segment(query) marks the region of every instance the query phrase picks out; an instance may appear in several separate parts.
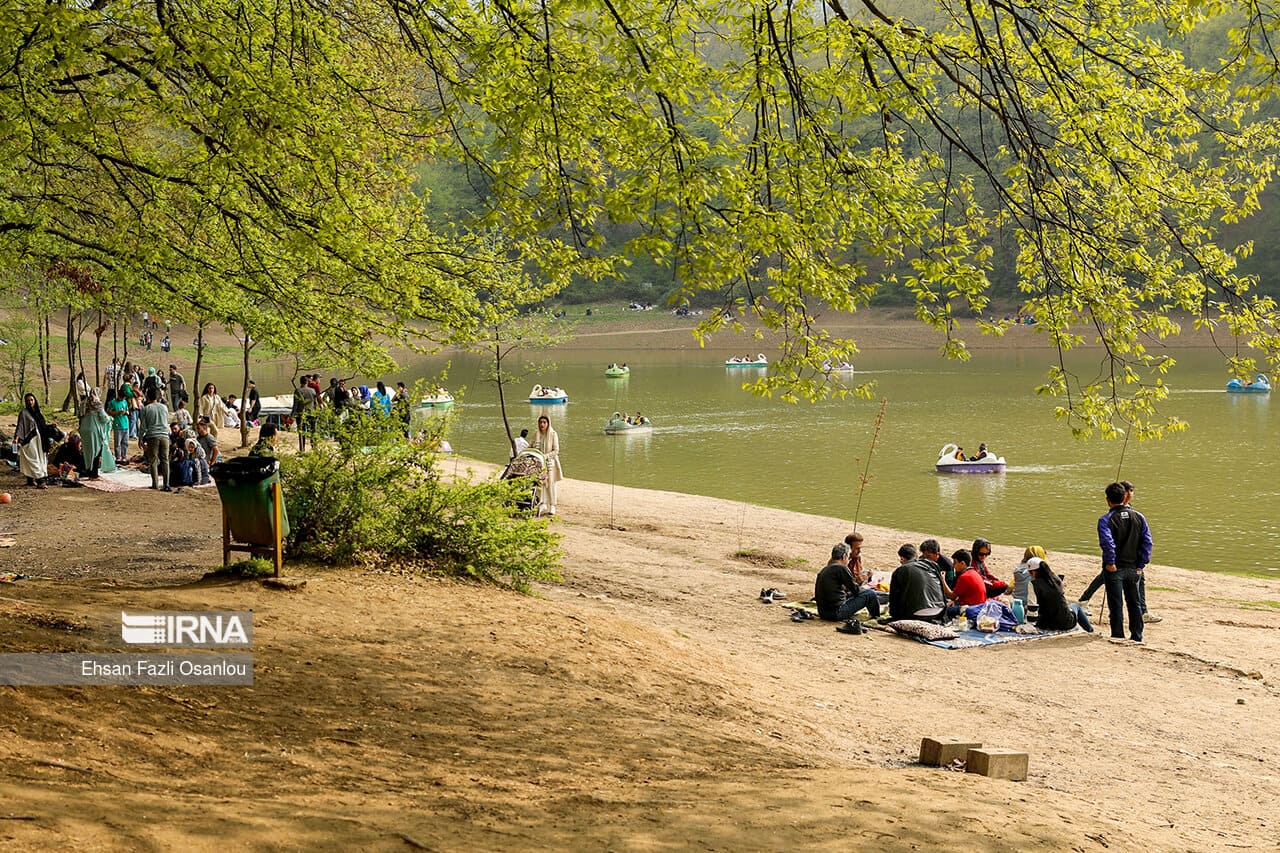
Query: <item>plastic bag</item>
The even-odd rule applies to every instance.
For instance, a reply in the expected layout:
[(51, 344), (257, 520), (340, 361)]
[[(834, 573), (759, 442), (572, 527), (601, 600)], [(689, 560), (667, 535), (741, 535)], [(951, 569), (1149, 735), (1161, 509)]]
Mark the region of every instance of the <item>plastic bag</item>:
[(969, 606), (966, 610), (966, 615), (975, 625), (978, 630), (988, 633), (993, 633), (999, 631), (1013, 631), (1017, 624), (1012, 610), (1002, 602), (995, 600), (988, 600), (982, 604)]

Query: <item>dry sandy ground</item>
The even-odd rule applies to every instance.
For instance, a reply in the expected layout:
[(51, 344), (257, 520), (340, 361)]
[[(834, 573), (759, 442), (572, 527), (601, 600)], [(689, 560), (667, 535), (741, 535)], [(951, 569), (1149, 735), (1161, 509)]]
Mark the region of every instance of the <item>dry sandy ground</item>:
[[(309, 583), (301, 592), (270, 591), (252, 582), (197, 582), (218, 559), (218, 502), (210, 490), (175, 494), (12, 489), (16, 475), (0, 479), (18, 498), (0, 509), (0, 528), (17, 537), (3, 565), (43, 576), (0, 588), (3, 651), (106, 650), (119, 609), (252, 609), (255, 613), (255, 682), (252, 688), (0, 688), (0, 845), (13, 849), (106, 850), (526, 850), (1275, 850), (1280, 809), (1279, 584), (1153, 568), (1149, 596), (1165, 617), (1140, 648), (1081, 635), (999, 647), (947, 652), (883, 633), (852, 638), (821, 622), (791, 623), (781, 606), (757, 603), (760, 587), (781, 586), (796, 599), (811, 594), (812, 575), (849, 522), (674, 494), (565, 481), (555, 527), (564, 534), (566, 580), (528, 595), (393, 572), (289, 566)], [(912, 766), (923, 735), (955, 735), (1031, 753), (1031, 779), (1020, 784)], [(870, 565), (887, 569), (897, 545), (922, 535), (865, 527)], [(1095, 573), (1096, 558), (1049, 553), (1074, 592)], [(1022, 545), (996, 547), (994, 566), (1008, 570)]]

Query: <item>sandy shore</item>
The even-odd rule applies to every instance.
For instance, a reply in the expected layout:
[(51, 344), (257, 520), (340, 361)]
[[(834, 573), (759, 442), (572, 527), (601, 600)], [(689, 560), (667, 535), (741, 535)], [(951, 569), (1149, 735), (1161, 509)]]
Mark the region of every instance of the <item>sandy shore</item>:
[[(289, 566), (308, 586), (291, 594), (253, 584), (196, 582), (203, 570), (220, 562), (218, 500), (209, 489), (178, 494), (15, 489), (17, 475), (0, 475), (17, 500), (0, 508), (0, 528), (17, 538), (5, 564), (39, 576), (0, 590), (4, 651), (106, 650), (121, 609), (252, 609), (255, 614), (255, 685), (250, 688), (0, 688), (0, 840), (16, 849), (494, 850), (498, 849), (1177, 850), (1275, 849), (1280, 799), (1277, 674), (1280, 669), (1280, 584), (1155, 566), (1148, 581), (1151, 606), (1165, 616), (1140, 647), (1080, 635), (999, 647), (948, 652), (882, 633), (850, 638), (819, 622), (791, 623), (782, 607), (757, 602), (760, 587), (777, 585), (797, 599), (811, 595), (813, 574), (850, 523), (714, 499), (567, 480), (554, 526), (564, 535), (565, 580), (529, 595), (383, 570)], [(1030, 779), (1016, 784), (912, 765), (925, 735), (957, 736), (1031, 753)], [(888, 570), (898, 544), (940, 532), (862, 527), (869, 564)], [(1049, 554), (1073, 594), (1097, 571), (1093, 555)], [(992, 564), (1007, 575), (1022, 547), (997, 545)]]

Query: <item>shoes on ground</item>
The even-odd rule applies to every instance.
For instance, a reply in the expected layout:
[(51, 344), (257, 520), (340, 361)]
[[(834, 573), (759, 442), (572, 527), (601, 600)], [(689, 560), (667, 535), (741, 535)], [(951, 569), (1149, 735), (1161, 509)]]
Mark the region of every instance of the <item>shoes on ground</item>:
[(852, 619), (837, 627), (836, 631), (842, 633), (856, 635), (862, 635), (864, 632), (863, 624), (855, 619)]
[(761, 602), (767, 604), (786, 599), (786, 594), (775, 588), (766, 588), (761, 590), (760, 597)]
[(1143, 612), (1143, 623), (1156, 623), (1162, 621), (1162, 617), (1156, 614)]

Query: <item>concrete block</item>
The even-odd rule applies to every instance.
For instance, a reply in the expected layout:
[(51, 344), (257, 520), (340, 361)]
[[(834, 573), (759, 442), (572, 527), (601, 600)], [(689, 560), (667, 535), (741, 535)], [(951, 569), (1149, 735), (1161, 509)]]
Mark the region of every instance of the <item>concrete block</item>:
[(968, 751), (966, 761), (966, 772), (979, 774), (991, 778), (998, 778), (1016, 781), (1024, 781), (1028, 776), (1029, 754), (1012, 750), (988, 748), (975, 748)]
[(947, 766), (957, 759), (966, 761), (968, 750), (980, 748), (983, 744), (954, 738), (934, 738), (926, 737), (922, 739), (920, 750), (920, 763), (929, 766)]

